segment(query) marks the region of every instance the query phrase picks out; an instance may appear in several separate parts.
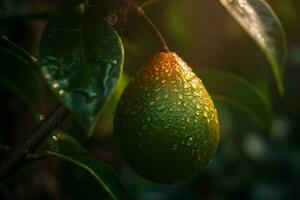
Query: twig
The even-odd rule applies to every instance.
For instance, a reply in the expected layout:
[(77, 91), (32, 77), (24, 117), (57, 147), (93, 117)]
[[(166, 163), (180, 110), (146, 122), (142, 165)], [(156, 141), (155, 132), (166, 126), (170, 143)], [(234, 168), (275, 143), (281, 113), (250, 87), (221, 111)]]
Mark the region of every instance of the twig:
[(142, 8), (142, 6), (141, 8), (140, 6), (136, 8), (138, 13), (138, 15), (139, 15), (145, 19), (146, 21), (150, 26), (156, 35), (160, 43), (162, 50), (168, 52), (169, 50), (168, 46), (166, 42), (166, 41), (158, 28), (152, 20), (150, 19)]
[(24, 162), (26, 161), (26, 157), (34, 152), (46, 139), (52, 132), (56, 128), (62, 123), (69, 113), (68, 109), (63, 105), (59, 103), (54, 109), (44, 120), (40, 122), (36, 129), (23, 144), (17, 147), (13, 148), (3, 161), (0, 166), (0, 181), (5, 179), (13, 172)]
[[(27, 163), (34, 161), (43, 159), (49, 157), (49, 155), (43, 154), (27, 154), (24, 159), (24, 162)], [(0, 154), (2, 157), (8, 154), (9, 154), (12, 149), (12, 147), (8, 146), (0, 146)]]
[[(0, 182), (7, 178), (8, 176), (16, 170), (24, 163), (30, 161), (44, 158), (44, 156), (36, 156), (32, 154), (47, 138), (52, 132), (55, 129), (60, 125), (61, 125), (65, 118), (68, 116), (69, 112), (67, 108), (61, 104), (58, 104), (53, 110), (37, 127), (24, 143), (19, 146), (12, 148), (9, 152), (0, 165)], [(145, 18), (155, 31), (161, 43), (162, 47), (164, 51), (168, 51), (168, 48), (164, 39), (158, 29), (155, 25), (147, 16), (144, 12), (139, 6), (141, 2), (138, 0), (123, 0), (120, 8), (118, 12), (118, 23), (121, 24), (121, 27), (127, 23), (128, 17), (134, 12), (132, 11), (138, 10), (140, 15)], [(28, 19), (34, 19), (37, 17), (33, 15), (31, 17), (29, 14)], [(40, 16), (46, 18), (50, 16), (44, 15)], [(120, 25), (118, 30), (121, 30)]]

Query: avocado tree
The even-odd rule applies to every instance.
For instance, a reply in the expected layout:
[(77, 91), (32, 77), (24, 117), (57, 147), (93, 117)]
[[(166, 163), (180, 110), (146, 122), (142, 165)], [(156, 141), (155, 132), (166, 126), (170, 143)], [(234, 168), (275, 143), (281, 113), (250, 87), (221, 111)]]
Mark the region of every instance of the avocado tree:
[[(56, 157), (75, 165), (86, 172), (86, 176), (93, 177), (98, 189), (103, 194), (97, 199), (127, 199), (131, 197), (126, 184), (121, 183), (119, 176), (120, 172), (116, 172), (104, 161), (95, 158), (89, 150), (88, 144), (97, 127), (102, 125), (107, 117), (106, 109), (110, 103), (114, 104), (113, 120), (114, 142), (130, 167), (140, 176), (157, 183), (173, 185), (179, 181), (187, 181), (200, 174), (211, 159), (215, 156), (222, 133), (222, 119), (217, 115), (221, 113), (214, 104), (228, 104), (244, 113), (245, 118), (249, 117), (253, 120), (253, 124), (266, 132), (270, 130), (272, 123), (272, 108), (267, 98), (259, 91), (255, 85), (239, 75), (217, 68), (191, 68), (187, 59), (183, 60), (179, 52), (175, 52), (176, 46), (172, 47), (168, 44), (168, 38), (161, 33), (160, 29), (144, 11), (153, 5), (160, 4), (160, 1), (123, 0), (116, 5), (109, 5), (111, 9), (104, 12), (98, 1), (74, 1), (59, 12), (49, 13), (19, 13), (15, 11), (7, 15), (0, 16), (0, 20), (3, 24), (2, 37), (0, 41), (0, 56), (1, 60), (0, 77), (1, 89), (14, 94), (24, 102), (32, 115), (34, 127), (31, 134), (11, 145), (3, 143), (1, 147), (0, 176), (2, 189), (10, 190), (9, 183), (28, 163), (43, 162), (52, 157)], [(285, 33), (278, 18), (265, 0), (219, 0), (219, 2), (257, 45), (268, 62), (277, 86), (278, 99), (285, 95), (284, 70), (287, 48)], [(144, 44), (135, 44), (129, 41), (126, 30), (132, 20), (143, 20), (144, 27), (152, 30), (152, 35), (158, 37), (152, 41), (159, 46), (151, 59), (134, 71), (134, 75), (121, 96), (127, 80), (128, 73), (123, 71), (123, 64), (127, 69), (126, 52)], [(16, 20), (38, 21), (47, 22), (39, 42), (38, 55), (25, 49), (7, 37), (5, 27)], [(42, 103), (51, 106), (51, 97), (54, 93), (56, 105), (44, 118), (37, 106)], [(76, 135), (61, 126), (65, 120), (68, 126), (79, 128), (81, 135)], [(147, 53), (141, 52), (142, 57), (152, 57)], [(135, 32), (139, 32), (139, 27), (135, 27)]]

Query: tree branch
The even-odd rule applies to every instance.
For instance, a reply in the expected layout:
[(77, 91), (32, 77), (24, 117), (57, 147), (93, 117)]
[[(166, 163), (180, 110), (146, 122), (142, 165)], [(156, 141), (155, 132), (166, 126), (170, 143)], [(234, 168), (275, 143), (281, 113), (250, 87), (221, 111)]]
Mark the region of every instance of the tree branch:
[[(6, 151), (8, 153), (3, 160), (0, 165), (0, 182), (5, 179), (15, 171), (24, 163), (30, 161), (44, 158), (44, 156), (36, 156), (32, 154), (47, 138), (52, 132), (55, 129), (62, 123), (69, 113), (68, 109), (63, 105), (59, 103), (54, 109), (37, 127), (33, 132), (26, 140), (23, 144), (17, 146), (11, 149), (1, 149)], [(121, 31), (126, 24), (130, 15), (136, 12), (136, 6), (140, 4), (140, 0), (123, 0), (119, 10), (116, 12), (117, 20), (116, 29)], [(28, 19), (36, 19), (36, 15), (30, 16), (29, 14)], [(49, 17), (47, 14), (45, 17)]]
[(55, 129), (60, 125), (61, 125), (65, 118), (68, 116), (69, 112), (67, 108), (63, 105), (59, 103), (53, 110), (37, 127), (25, 142), (19, 146), (13, 148), (3, 161), (0, 166), (0, 181), (5, 179), (19, 167), (22, 163), (26, 161), (26, 157), (34, 152), (46, 139), (52, 132)]

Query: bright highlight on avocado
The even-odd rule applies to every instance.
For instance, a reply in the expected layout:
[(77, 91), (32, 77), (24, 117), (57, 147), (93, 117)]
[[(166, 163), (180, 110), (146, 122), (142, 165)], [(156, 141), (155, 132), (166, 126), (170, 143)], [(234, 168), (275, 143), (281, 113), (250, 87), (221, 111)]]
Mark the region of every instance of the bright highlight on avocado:
[(173, 183), (177, 181), (187, 179), (200, 172), (216, 152), (220, 137), (219, 130), (219, 125), (217, 112), (212, 101), (201, 80), (193, 73), (191, 68), (175, 53), (167, 51), (155, 54), (153, 58), (139, 71), (136, 78), (128, 85), (123, 94), (117, 108), (114, 119), (114, 133), (118, 140), (122, 153), (131, 167), (140, 175), (152, 181), (167, 183)]

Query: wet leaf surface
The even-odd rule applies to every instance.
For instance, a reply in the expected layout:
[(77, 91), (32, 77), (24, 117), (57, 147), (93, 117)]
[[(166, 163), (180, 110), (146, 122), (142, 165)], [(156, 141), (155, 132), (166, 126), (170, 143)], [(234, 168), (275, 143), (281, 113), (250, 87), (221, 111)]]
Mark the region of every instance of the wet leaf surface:
[(283, 94), (284, 90), (283, 70), (286, 60), (287, 50), (287, 46), (286, 37), (281, 23), (276, 15), (268, 4), (263, 0), (220, 0), (221, 3), (241, 26), (253, 39), (261, 49), (266, 57), (270, 64), (278, 86), (279, 91)]
[(45, 30), (41, 41), (40, 50), (40, 62), (43, 73), (48, 83), (55, 93), (69, 109), (85, 130), (89, 136), (91, 134), (94, 124), (101, 109), (107, 98), (110, 94), (120, 76), (122, 69), (124, 53), (121, 41), (114, 29), (107, 24), (105, 20), (96, 8), (88, 6), (81, 5), (67, 11), (55, 21), (49, 23)]
[[(120, 181), (117, 175), (111, 167), (104, 163), (91, 157), (87, 150), (82, 147), (77, 140), (66, 134), (61, 132), (58, 132), (51, 137), (53, 138), (49, 138), (47, 142), (39, 151), (42, 152), (46, 152), (48, 155), (57, 157), (70, 162), (78, 166), (92, 175), (97, 181), (102, 188), (98, 188), (106, 192), (106, 199), (121, 200), (126, 199), (126, 194), (125, 190)], [(76, 184), (81, 184), (80, 182)]]

